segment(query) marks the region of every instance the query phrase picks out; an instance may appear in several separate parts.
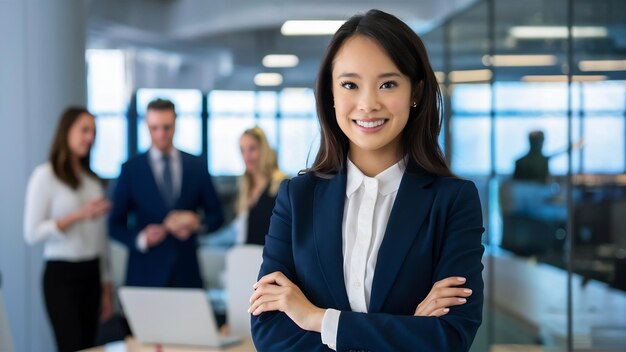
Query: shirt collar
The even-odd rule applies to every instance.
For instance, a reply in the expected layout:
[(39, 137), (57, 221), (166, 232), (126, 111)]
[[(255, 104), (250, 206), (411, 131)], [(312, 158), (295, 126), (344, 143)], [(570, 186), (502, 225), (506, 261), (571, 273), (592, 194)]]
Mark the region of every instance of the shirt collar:
[[(378, 189), (380, 194), (387, 195), (398, 190), (401, 182), (402, 177), (406, 169), (406, 158), (403, 158), (397, 163), (391, 166), (374, 177), (372, 177), (378, 181)], [(347, 164), (347, 173), (346, 196), (350, 197), (363, 183), (364, 179), (369, 177), (364, 175), (352, 162), (348, 157)]]
[[(162, 160), (163, 154), (158, 148), (152, 147), (148, 151), (151, 161), (156, 162), (161, 162)], [(176, 148), (172, 148), (171, 152), (170, 153), (170, 160), (174, 162), (178, 160), (179, 158), (180, 153), (179, 152)]]
[(365, 176), (353, 163), (348, 157), (347, 162), (347, 177), (346, 192), (346, 196), (349, 197), (359, 188), (362, 183)]

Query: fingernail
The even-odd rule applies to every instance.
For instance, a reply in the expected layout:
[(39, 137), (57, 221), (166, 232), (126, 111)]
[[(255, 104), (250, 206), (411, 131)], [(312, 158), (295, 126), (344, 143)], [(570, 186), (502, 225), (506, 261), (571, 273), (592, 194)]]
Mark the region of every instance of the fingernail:
[(462, 277), (460, 277), (456, 278), (461, 282), (465, 282), (466, 280), (466, 279)]
[(444, 308), (443, 311), (445, 313), (449, 312), (449, 308)]
[(459, 298), (458, 301), (462, 303), (465, 303), (467, 300), (464, 298)]
[(470, 289), (464, 289), (464, 292), (470, 294), (472, 293), (472, 290)]

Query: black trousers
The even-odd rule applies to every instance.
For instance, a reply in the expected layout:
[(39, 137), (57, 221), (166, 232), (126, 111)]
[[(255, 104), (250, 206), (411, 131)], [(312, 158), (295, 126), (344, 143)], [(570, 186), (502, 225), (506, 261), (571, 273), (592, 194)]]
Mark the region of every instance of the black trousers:
[(101, 292), (100, 272), (98, 259), (81, 262), (48, 261), (45, 268), (43, 279), (43, 288), (46, 307), (56, 340), (58, 352), (70, 352), (93, 347), (98, 326)]

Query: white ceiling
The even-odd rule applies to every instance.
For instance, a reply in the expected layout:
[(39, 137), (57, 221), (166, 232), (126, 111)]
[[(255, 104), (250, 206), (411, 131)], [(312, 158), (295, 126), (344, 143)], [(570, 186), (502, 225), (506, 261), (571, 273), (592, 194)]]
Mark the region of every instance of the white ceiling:
[(280, 34), (279, 30), (284, 21), (291, 19), (346, 19), (354, 14), (376, 8), (395, 14), (406, 22), (419, 33), (427, 31), (448, 17), (470, 6), (475, 0), (398, 0), (376, 1), (342, 0), (316, 0), (312, 1), (294, 0), (238, 0), (216, 1), (188, 0), (92, 0), (88, 7), (88, 48), (122, 48), (131, 54), (134, 69), (133, 80), (136, 87), (168, 87), (177, 88), (188, 87), (204, 89), (253, 89), (252, 77), (258, 72), (263, 71), (261, 60), (264, 55), (272, 53), (296, 54), (300, 59), (300, 64), (295, 68), (270, 70), (284, 75), (283, 87), (311, 87), (322, 55), (330, 37), (286, 37)]
[[(449, 38), (453, 44), (450, 49), (451, 70), (484, 68), (481, 57), (488, 52), (487, 11), (486, 1), (472, 0), (389, 0), (383, 1), (349, 0), (90, 0), (88, 8), (88, 48), (117, 48), (126, 50), (130, 71), (132, 88), (195, 88), (204, 90), (219, 89), (255, 89), (253, 78), (257, 72), (280, 72), (285, 78), (281, 87), (312, 87), (319, 64), (330, 36), (299, 37), (286, 37), (280, 34), (280, 26), (288, 19), (346, 19), (354, 14), (376, 8), (395, 14), (424, 36), (434, 68), (441, 70), (443, 53), (443, 35), (439, 25), (452, 16), (456, 16), (450, 27)], [(513, 41), (507, 32), (512, 25), (566, 25), (566, 0), (495, 0), (495, 42), (497, 53), (553, 54), (559, 56), (559, 64), (552, 67), (532, 69), (535, 74), (563, 74), (563, 65), (567, 63), (567, 46), (564, 40)], [(576, 25), (599, 25), (608, 27), (609, 37), (598, 40), (578, 40), (575, 45), (575, 59), (592, 58), (626, 58), (626, 0), (576, 0), (574, 11)], [(297, 67), (285, 69), (266, 69), (260, 64), (263, 56), (274, 53), (298, 55), (300, 62)], [(499, 80), (516, 80), (529, 72), (528, 68), (509, 68), (496, 71)], [(611, 73), (613, 79), (626, 79), (626, 72)]]

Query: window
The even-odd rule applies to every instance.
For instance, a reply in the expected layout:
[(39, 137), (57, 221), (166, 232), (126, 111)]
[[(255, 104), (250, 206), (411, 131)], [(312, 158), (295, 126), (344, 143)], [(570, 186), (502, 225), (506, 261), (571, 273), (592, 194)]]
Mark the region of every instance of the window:
[(91, 167), (101, 178), (116, 178), (119, 174), (122, 163), (126, 160), (128, 152), (127, 139), (127, 121), (125, 115), (128, 103), (125, 93), (127, 91), (125, 83), (125, 62), (123, 52), (118, 50), (87, 50), (86, 54), (87, 68), (88, 108), (96, 117), (97, 136), (91, 154)]
[(279, 166), (286, 174), (294, 175), (307, 167), (307, 159), (311, 163), (318, 148), (317, 144), (319, 137), (317, 120), (315, 118), (315, 103), (312, 89), (287, 89), (279, 93), (266, 91), (212, 91), (209, 95), (209, 122), (208, 126), (209, 144), (209, 169), (213, 175), (240, 175), (245, 171), (239, 148), (239, 138), (246, 129), (257, 126), (263, 129), (271, 147), (277, 151)]
[(288, 174), (294, 175), (311, 165), (319, 148), (319, 126), (316, 116), (315, 99), (312, 89), (285, 89), (280, 94), (280, 104), (281, 119), (279, 120), (280, 130), (280, 140), (278, 157), (280, 168)]
[(472, 118), (453, 116), (451, 120), (452, 150), (453, 150), (452, 161), (452, 168), (454, 172), (463, 175), (484, 175), (489, 174), (490, 166), (490, 130), (491, 122), (488, 116), (470, 117)]
[(127, 121), (125, 115), (98, 115), (96, 119), (96, 126), (97, 136), (92, 150), (91, 161), (93, 171), (101, 177), (110, 179), (117, 178), (121, 170), (121, 164), (127, 159)]
[[(550, 173), (556, 175), (567, 174), (568, 160), (566, 152), (568, 147), (567, 124), (568, 86), (564, 83), (497, 82), (494, 86), (496, 119), (495, 124), (495, 173), (507, 175), (513, 173), (515, 161), (528, 151), (528, 133), (533, 130), (541, 130), (545, 133), (544, 154), (550, 157)], [(622, 82), (601, 82), (575, 83), (572, 87), (572, 140), (575, 144), (582, 139), (584, 143), (582, 150), (573, 152), (573, 172), (594, 173), (609, 173), (622, 172), (625, 168), (625, 146), (624, 135), (625, 127), (623, 113), (626, 100), (626, 89)], [(487, 175), (490, 171), (490, 101), (489, 84), (455, 85), (452, 91), (453, 114), (451, 129), (453, 145), (452, 167), (455, 172), (464, 175)]]
[(239, 148), (239, 139), (242, 133), (247, 129), (255, 126), (255, 91), (219, 91), (215, 90), (208, 95), (209, 115), (208, 133), (209, 143), (209, 170), (214, 175), (239, 175), (243, 173), (244, 167)]

